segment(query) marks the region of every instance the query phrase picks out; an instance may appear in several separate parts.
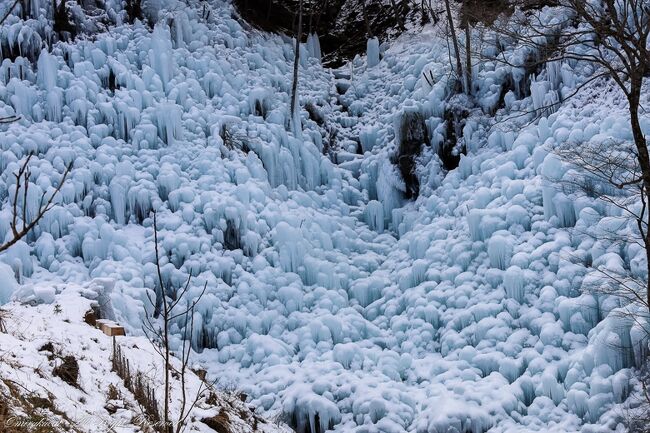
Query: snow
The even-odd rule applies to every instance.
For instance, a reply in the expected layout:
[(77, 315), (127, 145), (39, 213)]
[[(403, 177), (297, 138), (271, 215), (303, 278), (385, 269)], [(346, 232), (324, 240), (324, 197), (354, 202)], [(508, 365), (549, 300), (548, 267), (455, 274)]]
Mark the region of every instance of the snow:
[[(142, 431), (136, 418), (150, 415), (143, 412), (132, 393), (125, 386), (123, 381), (112, 368), (111, 361), (113, 350), (112, 339), (98, 329), (85, 323), (84, 316), (95, 302), (96, 293), (92, 284), (88, 286), (67, 285), (41, 286), (33, 291), (50, 291), (53, 297), (45, 304), (36, 307), (17, 304), (5, 304), (13, 313), (5, 322), (7, 333), (0, 333), (0, 396), (8, 403), (15, 421), (29, 420), (32, 414), (24, 414), (20, 403), (15, 402), (9, 386), (18, 387), (32, 396), (48, 399), (52, 409), (42, 408), (38, 415), (54, 426), (51, 431), (69, 431), (67, 426), (74, 425), (75, 430), (94, 432), (106, 431), (107, 426), (118, 426), (120, 431), (129, 432)], [(238, 397), (217, 391), (211, 402), (206, 401), (208, 394), (204, 393), (191, 413), (186, 431), (209, 433), (213, 430), (199, 420), (220, 414), (225, 416), (230, 431), (241, 433), (252, 432), (253, 417), (256, 431), (271, 433), (289, 433), (288, 427), (272, 423), (256, 415)], [(163, 375), (150, 373), (160, 370), (162, 360), (149, 341), (142, 337), (116, 337), (123, 354), (129, 360), (132, 373), (139, 370), (152, 383), (157, 400), (162, 401)], [(79, 365), (78, 387), (68, 384), (54, 374), (54, 370), (64, 356), (73, 356)], [(181, 382), (172, 378), (170, 406), (171, 417), (174, 421), (181, 405)], [(188, 369), (185, 388), (188, 397), (194, 399), (202, 381), (193, 371)], [(117, 389), (117, 399), (110, 400), (109, 386)], [(178, 369), (181, 360), (172, 357), (172, 364)], [(49, 343), (53, 349), (46, 348)]]
[[(552, 152), (556, 145), (630, 137), (622, 99), (612, 86), (590, 89), (550, 111), (545, 106), (589, 79), (583, 64), (553, 63), (529, 78), (522, 69), (486, 62), (475, 66), (476, 108), (457, 132), (468, 150), (455, 169), (446, 169), (439, 153), (446, 140), (450, 65), (445, 41), (434, 27), (381, 44), (369, 39), (367, 55), (333, 71), (321, 65), (318, 36), (308, 36), (300, 69), (298, 113), (289, 113), (294, 49), (290, 39), (246, 29), (233, 17), (230, 2), (208, 0), (211, 17), (204, 20), (199, 9), (168, 1), (153, 30), (142, 24), (112, 26), (109, 32), (40, 50), (40, 35), (14, 17), (1, 28), (0, 113), (22, 115), (22, 121), (0, 127), (0, 236), (10, 236), (9, 216), (15, 183), (12, 175), (29, 152), (34, 152), (26, 210), (32, 216), (43, 191), (51, 192), (71, 160), (75, 167), (56, 204), (29, 237), (0, 256), (0, 304), (13, 299), (38, 304), (33, 311), (17, 303), (8, 304), (22, 314), (44, 315), (82, 282), (103, 306), (111, 299), (113, 317), (138, 339), (147, 294), (176, 294), (192, 274), (188, 303), (207, 282), (207, 292), (197, 306), (192, 342), (197, 361), (211, 376), (238, 385), (260, 413), (284, 416), (298, 431), (373, 432), (427, 432), (452, 430), (478, 432), (616, 432), (629, 393), (637, 389), (630, 369), (640, 362), (644, 345), (641, 327), (625, 319), (625, 304), (596, 290), (606, 288), (598, 269), (644, 277), (646, 270), (644, 252), (630, 244), (592, 238), (591, 233), (636, 233), (614, 207), (562, 187), (574, 169)], [(430, 143), (414, 161), (414, 174), (421, 186), (418, 199), (406, 200), (406, 185), (394, 162), (400, 135), (394, 123), (406, 109), (423, 115)], [(158, 218), (164, 288), (157, 287), (151, 211)], [(526, 54), (513, 41), (503, 41), (504, 55), (515, 60)], [(39, 48), (35, 55), (12, 60), (6, 50), (17, 50), (20, 31), (23, 53)], [(498, 97), (508, 76), (516, 85), (498, 108)], [(179, 345), (185, 325), (180, 320), (172, 325), (174, 344)], [(316, 108), (323, 119), (312, 119), (307, 102)], [(286, 131), (291, 115), (301, 131)], [(542, 118), (515, 116), (532, 110)], [(159, 16), (154, 3), (147, 15)]]

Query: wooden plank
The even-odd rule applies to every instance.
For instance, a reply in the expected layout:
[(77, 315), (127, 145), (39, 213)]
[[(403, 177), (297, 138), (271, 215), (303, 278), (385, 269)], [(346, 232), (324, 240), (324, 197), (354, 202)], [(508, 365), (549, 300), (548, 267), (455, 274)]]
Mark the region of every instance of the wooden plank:
[(109, 320), (101, 319), (97, 321), (97, 326), (102, 332), (108, 336), (124, 336), (126, 335), (124, 327), (123, 327), (116, 323)]
[(109, 336), (126, 336), (125, 331), (123, 327), (121, 326), (106, 326), (103, 330), (104, 333)]

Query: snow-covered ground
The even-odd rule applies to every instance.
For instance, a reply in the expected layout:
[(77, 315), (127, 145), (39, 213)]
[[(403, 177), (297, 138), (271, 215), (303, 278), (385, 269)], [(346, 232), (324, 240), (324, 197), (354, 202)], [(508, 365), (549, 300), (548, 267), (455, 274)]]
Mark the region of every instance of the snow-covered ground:
[[(593, 234), (621, 224), (616, 207), (564, 191), (550, 180), (570, 174), (567, 164), (549, 151), (559, 144), (632, 138), (622, 98), (608, 82), (596, 81), (553, 113), (531, 123), (531, 116), (516, 115), (567, 95), (594, 71), (573, 61), (547, 66), (531, 81), (531, 95), (507, 92), (496, 126), (493, 117), (472, 113), (462, 133), (469, 153), (448, 173), (435, 153), (442, 139), (450, 67), (446, 43), (433, 30), (406, 34), (382, 50), (382, 61), (370, 68), (362, 58), (335, 72), (320, 67), (314, 42), (304, 46), (299, 88), (301, 100), (316, 116), (303, 109), (303, 141), (286, 132), (293, 54), (291, 41), (242, 28), (230, 5), (211, 0), (208, 20), (200, 8), (171, 7), (152, 31), (142, 24), (119, 25), (93, 38), (55, 45), (50, 53), (42, 51), (35, 66), (22, 59), (0, 65), (0, 116), (18, 114), (22, 121), (1, 127), (0, 232), (8, 232), (14, 173), (29, 152), (34, 152), (27, 214), (38, 207), (41, 192), (52, 188), (71, 160), (75, 167), (60, 196), (60, 205), (48, 213), (33, 236), (1, 256), (0, 278), (18, 274), (21, 288), (0, 290), (0, 303), (12, 292), (16, 299), (52, 303), (70, 286), (98, 277), (116, 280), (111, 297), (117, 318), (137, 335), (156, 284), (151, 210), (157, 210), (163, 254), (162, 273), (170, 295), (193, 276), (188, 302), (209, 284), (195, 314), (193, 337), (196, 359), (214, 377), (243, 389), (253, 405), (270, 414), (282, 413), (299, 433), (333, 430), (339, 432), (622, 432), (627, 398), (635, 384), (630, 368), (640, 362), (639, 325), (620, 313), (620, 300), (592, 291), (604, 278), (597, 268), (643, 276), (644, 252), (637, 244), (594, 239)], [(405, 111), (424, 115), (432, 142), (417, 160), (420, 195), (414, 203), (404, 198), (405, 184), (391, 159), (399, 145), (395, 132)], [(476, 96), (486, 112), (496, 107), (506, 74), (526, 87), (522, 71), (483, 61), (475, 67)], [(30, 50), (28, 32), (19, 38), (13, 16), (3, 28), (2, 38), (22, 41), (21, 50)], [(172, 326), (174, 347), (179, 347), (183, 324), (180, 320)], [(520, 57), (522, 48), (507, 45), (506, 54)], [(650, 133), (650, 117), (643, 116), (643, 128)], [(224, 134), (236, 138), (224, 144)]]
[[(64, 291), (53, 299), (52, 303), (35, 306), (12, 304), (4, 305), (11, 313), (3, 320), (8, 333), (0, 333), (0, 397), (9, 414), (1, 419), (3, 431), (29, 432), (33, 431), (62, 432), (147, 432), (146, 425), (153, 426), (151, 415), (144, 411), (124, 382), (110, 366), (113, 352), (112, 339), (83, 320), (97, 296), (96, 286), (79, 286), (67, 284)], [(214, 432), (203, 420), (219, 417), (222, 426), (232, 433), (286, 433), (290, 431), (286, 426), (269, 422), (256, 414), (234, 394), (228, 394), (215, 391), (211, 393), (194, 373), (188, 369), (185, 388), (190, 403), (201, 391), (202, 397), (192, 411), (184, 432)], [(116, 337), (123, 356), (127, 357), (134, 379), (138, 370), (157, 390), (163, 386), (162, 359), (145, 337)], [(56, 371), (70, 355), (76, 360), (78, 369), (76, 380), (63, 380)], [(170, 406), (171, 414), (178, 414), (182, 400), (181, 383), (175, 375), (172, 379)], [(172, 358), (174, 368), (180, 369), (180, 360)]]

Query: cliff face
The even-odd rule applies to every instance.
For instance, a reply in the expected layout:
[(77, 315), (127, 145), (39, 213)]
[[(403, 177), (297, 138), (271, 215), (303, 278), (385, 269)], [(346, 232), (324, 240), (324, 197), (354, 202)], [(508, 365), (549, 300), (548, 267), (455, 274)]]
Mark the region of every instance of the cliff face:
[[(325, 63), (336, 66), (365, 51), (367, 38), (375, 36), (383, 40), (397, 36), (407, 28), (424, 24), (432, 19), (431, 11), (422, 7), (422, 2), (409, 0), (326, 0), (319, 2), (306, 0), (304, 4), (303, 34), (316, 33), (320, 36), (320, 42)], [(252, 25), (267, 31), (293, 35), (295, 26), (298, 7), (298, 0), (234, 0), (237, 9), (243, 18)]]

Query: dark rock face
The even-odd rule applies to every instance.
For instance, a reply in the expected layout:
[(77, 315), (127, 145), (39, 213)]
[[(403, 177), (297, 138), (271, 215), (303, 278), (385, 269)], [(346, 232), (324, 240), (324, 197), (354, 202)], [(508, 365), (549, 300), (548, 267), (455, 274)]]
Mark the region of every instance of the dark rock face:
[(429, 144), (429, 139), (426, 124), (423, 115), (416, 111), (406, 111), (402, 116), (400, 121), (399, 136), (399, 143), (398, 152), (395, 156), (395, 161), (400, 171), (406, 187), (405, 197), (409, 199), (414, 199), (418, 197), (420, 186), (419, 181), (415, 173), (416, 163), (416, 158), (420, 155), (423, 145)]
[[(477, 23), (482, 23), (486, 25), (491, 25), (497, 18), (500, 14), (505, 13), (510, 14), (513, 10), (513, 2), (506, 0), (465, 0), (461, 1), (455, 0), (459, 7), (459, 17), (462, 27), (467, 23), (474, 27)], [(539, 3), (547, 0), (525, 0), (521, 2), (525, 5)]]
[[(340, 65), (357, 54), (365, 52), (367, 39), (375, 36), (383, 40), (396, 36), (405, 29), (407, 23), (418, 23), (430, 21), (429, 11), (422, 10), (420, 0), (303, 0), (303, 34), (317, 33), (320, 38), (320, 43), (325, 62), (332, 66)], [(266, 31), (293, 35), (297, 21), (298, 0), (233, 0), (242, 17), (249, 23)]]

